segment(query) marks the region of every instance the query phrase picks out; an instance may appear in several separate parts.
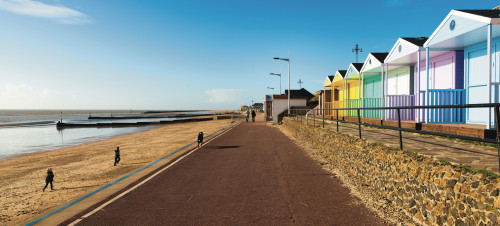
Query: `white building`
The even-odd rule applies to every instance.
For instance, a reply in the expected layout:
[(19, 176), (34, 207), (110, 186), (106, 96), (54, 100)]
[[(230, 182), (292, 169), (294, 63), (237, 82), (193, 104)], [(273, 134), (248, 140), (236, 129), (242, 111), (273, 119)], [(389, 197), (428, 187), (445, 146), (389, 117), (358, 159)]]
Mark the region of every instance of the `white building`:
[[(266, 108), (265, 108), (267, 119), (272, 121), (273, 124), (277, 124), (279, 119), (279, 115), (284, 112), (288, 111), (288, 98), (287, 91), (286, 89), (285, 94), (279, 95), (274, 95), (270, 96), (268, 95), (266, 99)], [(302, 88), (301, 90), (292, 90), (290, 98), (290, 107), (302, 107), (307, 108), (308, 99), (314, 96), (306, 90)]]

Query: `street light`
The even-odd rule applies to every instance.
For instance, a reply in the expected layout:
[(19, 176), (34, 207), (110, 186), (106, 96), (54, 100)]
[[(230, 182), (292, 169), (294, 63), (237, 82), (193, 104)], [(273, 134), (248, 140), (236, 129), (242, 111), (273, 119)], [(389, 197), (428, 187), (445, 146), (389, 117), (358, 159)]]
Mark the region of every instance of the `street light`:
[(281, 73), (270, 73), (270, 75), (272, 75), (279, 76), (280, 78), (280, 93), (281, 95)]
[(284, 58), (274, 57), (274, 60), (280, 60), (287, 61), (288, 63), (288, 115), (290, 115), (290, 92), (291, 94), (290, 85), (290, 55), (288, 52), (288, 58)]
[(274, 94), (274, 88), (270, 87), (267, 87), (267, 89), (272, 89), (273, 91), (273, 96)]

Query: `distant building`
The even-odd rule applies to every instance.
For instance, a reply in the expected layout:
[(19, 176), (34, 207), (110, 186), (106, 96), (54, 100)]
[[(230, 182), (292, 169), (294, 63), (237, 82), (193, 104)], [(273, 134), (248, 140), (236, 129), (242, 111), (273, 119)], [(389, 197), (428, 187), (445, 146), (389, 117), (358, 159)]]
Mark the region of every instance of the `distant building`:
[(263, 103), (254, 103), (252, 106), (252, 108), (256, 111), (260, 112), (263, 111)]
[[(266, 104), (265, 111), (267, 121), (272, 121), (273, 125), (274, 124), (278, 123), (279, 119), (279, 115), (288, 110), (288, 90), (285, 90), (285, 94), (279, 95), (267, 95), (265, 100)], [(299, 107), (308, 108), (308, 101), (315, 96), (303, 88), (299, 90), (291, 90), (290, 95), (290, 107)]]

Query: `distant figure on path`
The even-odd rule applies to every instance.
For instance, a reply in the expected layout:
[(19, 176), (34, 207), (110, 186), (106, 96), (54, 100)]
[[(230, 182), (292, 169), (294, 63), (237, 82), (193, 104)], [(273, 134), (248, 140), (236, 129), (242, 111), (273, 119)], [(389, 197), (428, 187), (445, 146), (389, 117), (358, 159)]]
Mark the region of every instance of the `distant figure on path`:
[(52, 169), (53, 168), (48, 168), (47, 171), (47, 175), (45, 180), (46, 184), (42, 191), (44, 192), (50, 182), (50, 187), (52, 191), (53, 189), (53, 181), (54, 175)]
[(199, 132), (198, 137), (198, 147), (199, 147), (203, 145), (203, 140), (204, 136), (203, 132)]
[(252, 117), (252, 122), (255, 122), (255, 118), (256, 114), (253, 108), (251, 113)]
[(117, 163), (118, 164), (120, 160), (120, 151), (118, 146), (115, 151), (115, 160), (114, 165), (115, 167)]
[(248, 109), (247, 108), (246, 115), (246, 122), (248, 122), (250, 113)]

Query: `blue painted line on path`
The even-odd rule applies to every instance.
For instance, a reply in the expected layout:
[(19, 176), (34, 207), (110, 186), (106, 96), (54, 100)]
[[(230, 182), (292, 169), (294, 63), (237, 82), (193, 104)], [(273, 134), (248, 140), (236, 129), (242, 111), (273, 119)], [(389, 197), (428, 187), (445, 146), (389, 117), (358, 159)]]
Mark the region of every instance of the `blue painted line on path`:
[[(129, 177), (145, 169), (150, 167), (155, 164), (169, 157), (178, 152), (187, 148), (192, 145), (197, 143), (197, 141), (194, 142), (183, 147), (171, 153), (166, 156), (159, 159), (140, 169), (121, 178), (96, 190), (70, 203), (44, 216), (34, 221), (27, 224), (26, 225), (26, 226), (30, 226), (35, 224), (69, 207), (103, 190)], [(207, 138), (214, 135), (219, 132), (226, 129), (234, 124), (235, 123), (233, 123), (228, 126), (221, 129), (203, 138)]]

